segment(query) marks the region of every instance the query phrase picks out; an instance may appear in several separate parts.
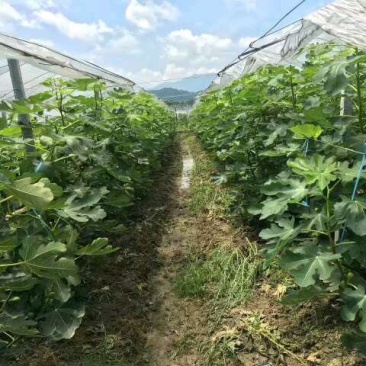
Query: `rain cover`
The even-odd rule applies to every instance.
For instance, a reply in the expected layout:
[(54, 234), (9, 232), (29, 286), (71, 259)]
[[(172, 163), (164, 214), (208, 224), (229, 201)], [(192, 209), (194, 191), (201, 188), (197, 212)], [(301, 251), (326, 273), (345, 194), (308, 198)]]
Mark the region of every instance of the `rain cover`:
[(13, 90), (7, 63), (7, 59), (11, 58), (19, 60), (25, 89), (27, 97), (47, 89), (41, 84), (51, 77), (62, 77), (71, 79), (84, 78), (96, 78), (105, 81), (108, 86), (112, 86), (121, 87), (134, 92), (136, 89), (135, 83), (130, 80), (112, 72), (86, 61), (80, 60), (51, 49), (45, 46), (23, 40), (0, 33), (0, 100), (14, 100)]
[(258, 40), (251, 44), (249, 49), (245, 52), (235, 61), (222, 70), (207, 91), (217, 90), (230, 85), (234, 80), (254, 71), (260, 67), (267, 64), (278, 65), (288, 65), (301, 66), (302, 62), (299, 52), (302, 48), (310, 44), (334, 42), (353, 45), (362, 49), (366, 49), (366, 0), (338, 0), (333, 3), (324, 7), (301, 20), (270, 34), (263, 38)]

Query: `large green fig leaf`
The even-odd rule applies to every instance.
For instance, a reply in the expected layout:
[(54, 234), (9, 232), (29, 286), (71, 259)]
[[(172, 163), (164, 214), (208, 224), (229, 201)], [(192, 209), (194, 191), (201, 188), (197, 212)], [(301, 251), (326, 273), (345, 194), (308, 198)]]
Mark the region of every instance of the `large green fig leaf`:
[(47, 209), (48, 205), (54, 198), (54, 196), (51, 189), (47, 187), (44, 182), (32, 183), (32, 179), (28, 177), (15, 181), (11, 185), (3, 184), (7, 192), (14, 196), (14, 198), (20, 202), (24, 205), (29, 208), (36, 209), (41, 211)]
[(90, 154), (92, 154), (92, 150), (94, 146), (94, 144), (92, 140), (82, 136), (74, 136), (68, 135), (63, 137), (68, 147), (66, 152), (70, 154), (70, 155), (74, 155), (77, 156), (80, 161), (84, 162), (88, 159)]
[(348, 162), (343, 162), (341, 163), (340, 163), (338, 168), (339, 170), (339, 176), (343, 183), (348, 183), (354, 181), (357, 177), (360, 169), (359, 164), (355, 164), (354, 166), (350, 168)]
[(261, 156), (276, 157), (285, 156), (289, 156), (294, 153), (299, 151), (300, 147), (301, 148), (300, 144), (290, 143), (289, 142), (286, 146), (284, 145), (277, 145), (273, 147), (273, 150), (264, 150), (266, 151), (260, 153)]
[(335, 204), (335, 214), (336, 218), (342, 222), (356, 234), (360, 236), (366, 236), (366, 204), (365, 200), (360, 198), (359, 200), (353, 201), (348, 198), (343, 196), (342, 201)]
[(100, 256), (108, 254), (115, 252), (119, 250), (118, 248), (114, 248), (110, 245), (108, 245), (108, 239), (104, 238), (99, 238), (95, 240), (90, 244), (79, 249), (76, 253), (77, 255), (96, 256)]
[(311, 230), (316, 230), (320, 232), (325, 232), (327, 229), (327, 224), (328, 218), (327, 220), (326, 212), (323, 210), (319, 212), (314, 212), (306, 213), (302, 215), (302, 218), (309, 220), (306, 224), (304, 231)]
[(289, 270), (294, 277), (295, 283), (302, 287), (314, 286), (316, 282), (316, 277), (323, 281), (329, 280), (332, 274), (334, 266), (330, 263), (342, 257), (340, 254), (336, 254), (329, 252), (324, 252), (315, 244), (311, 242), (304, 242), (301, 247), (296, 248), (292, 251), (288, 250), (282, 257), (280, 262), (283, 269)]
[(296, 305), (302, 302), (314, 300), (328, 293), (319, 286), (310, 286), (305, 288), (301, 288), (297, 290), (293, 290), (289, 291), (281, 301), (284, 305)]
[(26, 291), (32, 289), (35, 285), (39, 283), (39, 280), (33, 277), (22, 272), (12, 273), (4, 274), (0, 276), (0, 290), (19, 292)]
[(260, 233), (260, 237), (265, 240), (270, 244), (286, 243), (290, 242), (299, 235), (303, 227), (300, 225), (295, 228), (295, 219), (293, 216), (290, 220), (285, 218), (280, 219), (275, 222), (277, 224), (271, 224), (271, 227), (263, 230)]
[(362, 354), (366, 356), (366, 334), (358, 333), (352, 333), (348, 334), (343, 334), (341, 338), (341, 341), (344, 346), (349, 349), (355, 349), (359, 350)]
[(19, 244), (17, 236), (13, 235), (3, 239), (0, 239), (0, 252), (6, 252), (14, 250)]
[(53, 280), (51, 284), (50, 283), (51, 292), (53, 292), (55, 298), (60, 301), (60, 302), (65, 303), (71, 298), (71, 288), (70, 284), (63, 279), (56, 279), (58, 280)]
[(300, 139), (316, 139), (320, 136), (323, 131), (324, 130), (320, 127), (312, 124), (305, 124), (301, 125), (297, 125), (289, 129), (295, 134), (295, 138)]
[(347, 321), (354, 321), (359, 314), (361, 319), (359, 325), (360, 329), (364, 332), (366, 332), (366, 298), (365, 289), (361, 284), (356, 288), (348, 288), (343, 292), (342, 297), (344, 303), (341, 314), (343, 319)]
[(344, 60), (336, 60), (331, 62), (328, 66), (324, 66), (319, 73), (315, 78), (315, 82), (318, 82), (325, 78), (324, 87), (326, 91), (332, 95), (336, 95), (343, 91), (347, 88), (348, 84), (348, 78), (347, 67), (349, 66), (349, 62)]
[(292, 179), (281, 179), (275, 182), (271, 181), (265, 184), (261, 190), (261, 192), (269, 196), (276, 196), (274, 197), (268, 198), (262, 203), (261, 214), (261, 219), (265, 219), (273, 215), (279, 215), (284, 213), (287, 209), (290, 203), (298, 203), (305, 198), (308, 193), (305, 183), (298, 180)]
[(41, 178), (39, 181), (39, 182), (44, 184), (45, 186), (51, 190), (55, 198), (58, 198), (62, 196), (63, 195), (63, 191), (62, 187), (61, 187), (55, 183), (53, 183), (47, 178)]
[(110, 192), (104, 187), (99, 188), (89, 189), (84, 188), (78, 189), (75, 194), (68, 198), (63, 209), (58, 211), (59, 215), (63, 217), (69, 217), (76, 221), (81, 222), (88, 222), (90, 219), (94, 221), (102, 220), (106, 217), (106, 213), (100, 206), (92, 207), (95, 205), (106, 195)]
[(71, 339), (74, 335), (76, 330), (80, 325), (85, 312), (84, 308), (79, 306), (69, 308), (66, 303), (64, 307), (56, 308), (52, 311), (45, 314), (41, 317), (41, 322), (40, 322), (42, 334), (55, 340), (67, 339)]
[(98, 206), (91, 208), (90, 207), (78, 208), (70, 206), (69, 208), (65, 208), (64, 210), (60, 211), (59, 212), (60, 216), (67, 217), (68, 217), (76, 221), (84, 223), (90, 221), (88, 220), (92, 220), (95, 222), (104, 219), (107, 215), (104, 209), (103, 209), (99, 206)]
[(26, 272), (34, 274), (40, 277), (51, 279), (67, 278), (69, 276), (77, 275), (77, 267), (73, 259), (62, 257), (59, 255), (66, 252), (66, 245), (58, 242), (52, 242), (44, 245), (38, 236), (31, 237), (29, 236), (24, 239), (20, 253), (23, 260), (20, 264)]
[(336, 180), (337, 165), (335, 162), (333, 157), (327, 158), (318, 154), (315, 154), (310, 157), (302, 158), (298, 158), (292, 161), (288, 161), (288, 166), (292, 169), (294, 173), (304, 177), (307, 184), (312, 184), (317, 183), (318, 187), (322, 190), (328, 186), (332, 181)]
[(276, 127), (275, 131), (271, 133), (267, 140), (264, 141), (264, 146), (269, 146), (273, 144), (278, 137), (282, 137), (286, 136), (288, 128), (288, 126), (284, 124), (285, 125), (278, 125), (274, 126)]
[(7, 332), (19, 335), (29, 336), (33, 336), (38, 334), (38, 330), (34, 327), (38, 324), (34, 321), (29, 320), (24, 316), (11, 316), (3, 312), (0, 316), (0, 332)]

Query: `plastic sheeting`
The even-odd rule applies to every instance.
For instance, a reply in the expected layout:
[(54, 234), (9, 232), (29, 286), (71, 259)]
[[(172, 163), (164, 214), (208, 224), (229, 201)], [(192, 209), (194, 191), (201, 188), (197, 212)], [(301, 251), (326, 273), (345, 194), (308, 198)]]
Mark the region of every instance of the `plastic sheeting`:
[(347, 43), (358, 47), (362, 49), (366, 49), (366, 0), (338, 0), (333, 3), (324, 7), (301, 20), (270, 34), (263, 38), (251, 44), (251, 47), (245, 52), (235, 61), (220, 72), (218, 76), (207, 90), (207, 92), (223, 88), (231, 84), (234, 80), (254, 71), (260, 67), (267, 64), (288, 65), (300, 66), (302, 62), (299, 56), (299, 50), (308, 45), (312, 44), (334, 42), (342, 44)]
[(26, 95), (29, 96), (44, 91), (46, 88), (41, 84), (46, 80), (52, 77), (62, 77), (70, 79), (87, 78), (94, 78), (102, 80), (106, 82), (107, 86), (113, 86), (120, 87), (135, 92), (140, 91), (140, 88), (132, 81), (117, 74), (86, 61), (80, 60), (53, 50), (47, 47), (6, 35), (0, 33), (0, 100), (14, 100), (14, 95), (9, 70), (7, 63), (7, 59), (11, 58), (19, 60), (21, 67), (22, 76)]

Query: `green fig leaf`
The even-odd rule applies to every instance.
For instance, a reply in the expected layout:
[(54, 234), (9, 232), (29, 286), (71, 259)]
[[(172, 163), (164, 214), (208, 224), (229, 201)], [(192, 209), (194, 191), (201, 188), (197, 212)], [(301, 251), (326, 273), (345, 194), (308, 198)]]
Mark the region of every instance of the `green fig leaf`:
[(75, 253), (79, 255), (92, 256), (99, 256), (109, 254), (115, 252), (119, 250), (118, 248), (114, 248), (110, 245), (108, 245), (108, 239), (104, 238), (99, 238), (95, 240), (90, 244), (79, 249), (79, 250)]
[(342, 298), (344, 303), (341, 314), (343, 319), (347, 321), (354, 321), (359, 314), (360, 320), (359, 326), (362, 331), (366, 333), (366, 298), (365, 289), (361, 284), (356, 288), (346, 288), (342, 294)]
[(282, 257), (280, 263), (282, 268), (289, 271), (294, 277), (295, 283), (301, 287), (306, 287), (315, 285), (316, 281), (316, 277), (323, 281), (329, 280), (332, 274), (334, 267), (330, 264), (341, 257), (341, 255), (328, 252), (324, 252), (315, 244), (311, 242), (304, 242), (301, 247), (299, 247), (292, 251), (288, 250)]
[(295, 134), (295, 138), (298, 139), (316, 139), (322, 134), (323, 130), (321, 127), (311, 124), (305, 124), (301, 125), (297, 125), (289, 129)]
[(9, 194), (13, 195), (16, 200), (20, 202), (24, 205), (29, 208), (36, 209), (41, 211), (47, 209), (48, 206), (54, 198), (54, 196), (51, 189), (47, 187), (43, 182), (33, 183), (31, 178), (25, 178), (15, 181), (10, 185), (4, 184), (6, 190)]
[(58, 242), (52, 242), (44, 245), (40, 239), (36, 237), (26, 237), (23, 241), (22, 247), (20, 251), (20, 254), (23, 260), (21, 265), (25, 272), (37, 275), (37, 276), (50, 279), (66, 278), (77, 274), (77, 267), (73, 259), (62, 257), (59, 256), (66, 252), (66, 245)]
[(292, 169), (294, 173), (304, 177), (307, 184), (317, 184), (320, 190), (324, 190), (329, 184), (337, 179), (336, 173), (338, 168), (336, 163), (334, 157), (327, 158), (317, 154), (315, 154), (310, 157), (300, 158), (288, 162), (288, 166)]
[(64, 307), (57, 308), (41, 316), (41, 320), (40, 325), (42, 334), (53, 339), (53, 340), (70, 339), (74, 336), (76, 330), (80, 325), (85, 312), (84, 307), (77, 307), (71, 308), (66, 303)]

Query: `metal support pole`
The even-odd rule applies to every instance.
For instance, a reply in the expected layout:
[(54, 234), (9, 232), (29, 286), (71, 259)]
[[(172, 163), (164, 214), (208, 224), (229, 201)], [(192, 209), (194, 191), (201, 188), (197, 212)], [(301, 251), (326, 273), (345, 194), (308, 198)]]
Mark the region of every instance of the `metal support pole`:
[[(12, 83), (15, 99), (16, 101), (20, 101), (27, 98), (26, 97), (21, 71), (19, 61), (15, 59), (8, 59), (8, 65)], [(35, 152), (34, 136), (29, 115), (25, 114), (20, 114), (18, 119), (22, 132), (23, 139), (28, 141), (25, 148), (27, 153)]]
[[(340, 116), (353, 116), (354, 112), (354, 108), (353, 101), (351, 98), (347, 97), (341, 97), (340, 106)], [(341, 238), (341, 234), (339, 230), (337, 230), (336, 232), (335, 230), (334, 239), (335, 243), (338, 243)]]
[(2, 111), (1, 114), (0, 128), (6, 128), (7, 126), (7, 115), (5, 111)]
[(340, 107), (340, 115), (343, 116), (352, 116), (354, 112), (354, 108), (352, 99), (351, 98), (343, 97), (341, 98)]

